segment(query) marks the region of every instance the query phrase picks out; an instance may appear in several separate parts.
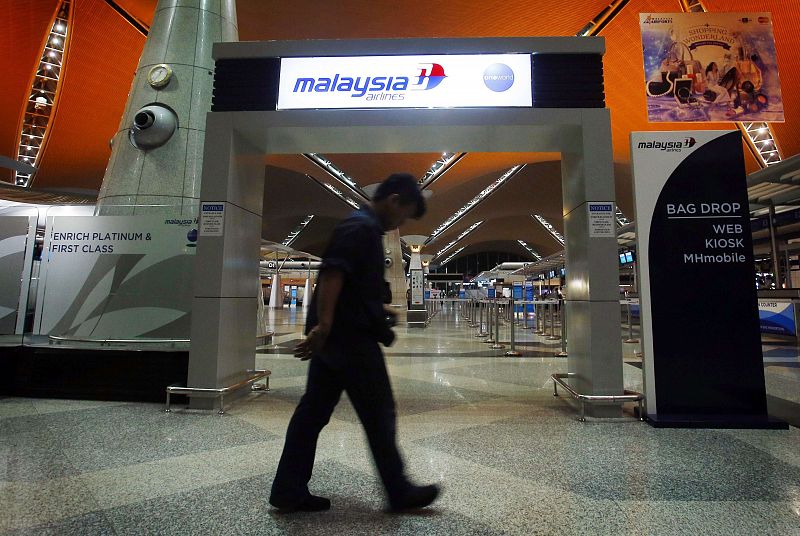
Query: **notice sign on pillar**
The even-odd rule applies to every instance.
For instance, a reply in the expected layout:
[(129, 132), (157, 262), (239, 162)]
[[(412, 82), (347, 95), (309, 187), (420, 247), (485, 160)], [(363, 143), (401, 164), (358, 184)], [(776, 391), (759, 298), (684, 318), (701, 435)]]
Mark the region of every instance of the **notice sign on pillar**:
[(654, 426), (775, 428), (781, 425), (768, 421), (750, 223), (741, 134), (736, 132), (702, 131), (631, 133), (640, 284), (642, 336), (647, 414)]
[(202, 236), (222, 236), (224, 229), (224, 222), (225, 206), (223, 202), (202, 202), (201, 207), (200, 227), (199, 234)]
[(607, 237), (616, 238), (615, 213), (614, 203), (608, 202), (588, 202), (587, 206), (589, 221), (589, 229), (590, 237)]

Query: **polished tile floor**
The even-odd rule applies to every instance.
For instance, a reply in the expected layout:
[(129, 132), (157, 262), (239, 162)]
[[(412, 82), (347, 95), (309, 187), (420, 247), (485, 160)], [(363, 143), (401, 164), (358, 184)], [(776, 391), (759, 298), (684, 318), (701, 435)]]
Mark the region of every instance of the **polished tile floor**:
[[(266, 501), (288, 420), (304, 388), (306, 364), (292, 359), (290, 349), (299, 338), (302, 311), (286, 310), (271, 314), (276, 344), (257, 355), (257, 365), (273, 371), (271, 392), (251, 395), (230, 407), (227, 415), (180, 410), (168, 415), (154, 404), (0, 398), (0, 533), (69, 535), (74, 534), (415, 534), (521, 534), (800, 535), (800, 431), (696, 430), (654, 429), (629, 417), (613, 422), (577, 422), (575, 409), (566, 400), (553, 398), (549, 374), (565, 370), (565, 359), (552, 357), (560, 343), (546, 341), (528, 331), (519, 332), (523, 358), (507, 358), (483, 345), (450, 310), (436, 315), (426, 330), (399, 329), (399, 341), (386, 353), (398, 405), (400, 442), (412, 476), (420, 482), (439, 482), (445, 492), (432, 509), (413, 515), (383, 514), (383, 496), (354, 412), (345, 396), (321, 438), (311, 491), (332, 498), (332, 510), (326, 513), (282, 515), (272, 510)], [(635, 344), (625, 346), (625, 381), (628, 388), (642, 388)], [(771, 371), (767, 386), (797, 396), (797, 375)], [(792, 363), (792, 347), (769, 346), (764, 355), (778, 363)]]

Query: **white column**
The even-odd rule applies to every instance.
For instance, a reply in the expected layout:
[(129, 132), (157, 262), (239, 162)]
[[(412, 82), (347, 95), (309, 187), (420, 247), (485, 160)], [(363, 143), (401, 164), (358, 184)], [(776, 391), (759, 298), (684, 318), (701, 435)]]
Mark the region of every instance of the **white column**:
[[(618, 287), (619, 274), (616, 237), (593, 237), (590, 232), (587, 202), (615, 202), (610, 117), (608, 109), (583, 110), (583, 126), (573, 152), (562, 152), (562, 177), (564, 221), (564, 233), (566, 241), (566, 308), (568, 333), (569, 371), (576, 375), (569, 380), (580, 393), (595, 395), (623, 394), (623, 385), (620, 311)], [(588, 414), (598, 417), (615, 417), (621, 415), (621, 407), (606, 405), (587, 405)]]
[(311, 300), (313, 289), (312, 280), (310, 274), (309, 274), (306, 280), (304, 289), (303, 306), (304, 309), (309, 307)]
[(273, 274), (272, 283), (270, 297), (269, 308), (278, 309), (283, 309), (283, 286), (281, 280), (280, 273)]

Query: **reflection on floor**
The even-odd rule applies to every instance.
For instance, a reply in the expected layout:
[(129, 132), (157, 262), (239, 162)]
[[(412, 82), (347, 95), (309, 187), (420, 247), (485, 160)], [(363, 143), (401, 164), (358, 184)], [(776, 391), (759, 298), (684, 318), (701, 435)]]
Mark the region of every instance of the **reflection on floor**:
[[(273, 370), (272, 392), (255, 395), (230, 407), (227, 416), (185, 410), (165, 415), (159, 405), (22, 399), (0, 399), (0, 532), (19, 534), (488, 534), (593, 534), (800, 534), (800, 431), (659, 430), (635, 421), (577, 423), (575, 409), (562, 399), (553, 398), (549, 374), (565, 370), (565, 359), (551, 357), (561, 344), (520, 330), (524, 358), (508, 358), (484, 344), (448, 310), (436, 316), (427, 330), (399, 329), (399, 342), (386, 353), (398, 403), (400, 441), (412, 475), (420, 482), (440, 481), (445, 492), (433, 509), (416, 515), (384, 515), (382, 493), (353, 410), (344, 397), (320, 441), (312, 491), (332, 498), (333, 508), (327, 513), (278, 515), (268, 506), (267, 497), (288, 420), (304, 387), (306, 365), (291, 358), (291, 346), (300, 336), (301, 311), (287, 310), (271, 314), (277, 336), (271, 352), (257, 354), (257, 365)], [(768, 386), (797, 393), (797, 366), (778, 367), (767, 361)], [(797, 364), (795, 347), (766, 346), (765, 355), (776, 363)], [(625, 387), (641, 389), (641, 369), (625, 364)], [(636, 362), (635, 345), (625, 344), (625, 361)]]

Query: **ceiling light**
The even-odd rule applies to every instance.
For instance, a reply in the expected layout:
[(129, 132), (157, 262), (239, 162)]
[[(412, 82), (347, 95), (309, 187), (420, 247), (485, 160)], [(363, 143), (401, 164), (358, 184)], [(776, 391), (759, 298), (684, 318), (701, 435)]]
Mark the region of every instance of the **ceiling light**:
[(542, 256), (537, 252), (530, 247), (525, 241), (521, 240), (517, 240), (518, 243), (525, 249), (538, 261), (542, 259)]
[(563, 246), (565, 244), (565, 240), (563, 236), (555, 229), (555, 227), (542, 216), (538, 214), (534, 214), (530, 216), (535, 220), (538, 221), (553, 238)]
[(473, 231), (483, 223), (483, 221), (478, 221), (472, 225), (458, 236), (456, 239), (452, 241), (439, 251), (438, 251), (434, 257), (439, 257), (445, 253), (461, 240)]
[(440, 267), (444, 265), (451, 260), (465, 249), (466, 246), (462, 246), (457, 250), (440, 263)]
[(54, 58), (56, 57), (56, 53), (54, 51), (50, 51), (48, 54), (49, 57)]
[(59, 40), (61, 39), (57, 38), (58, 37), (52, 39), (52, 43), (55, 45), (59, 45), (61, 41)]
[(63, 32), (64, 30), (64, 26), (61, 24), (57, 24), (55, 28), (58, 32)]
[(483, 190), (436, 228), (432, 232), (430, 237), (426, 240), (426, 244), (430, 243), (443, 232), (473, 208), (487, 197), (495, 190), (518, 172), (525, 167), (525, 164), (512, 167), (491, 184)]

